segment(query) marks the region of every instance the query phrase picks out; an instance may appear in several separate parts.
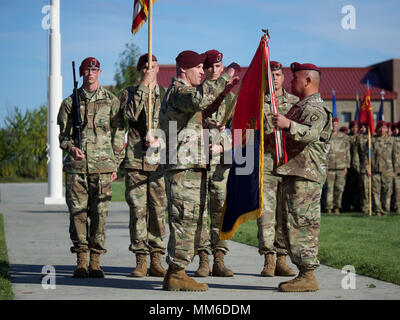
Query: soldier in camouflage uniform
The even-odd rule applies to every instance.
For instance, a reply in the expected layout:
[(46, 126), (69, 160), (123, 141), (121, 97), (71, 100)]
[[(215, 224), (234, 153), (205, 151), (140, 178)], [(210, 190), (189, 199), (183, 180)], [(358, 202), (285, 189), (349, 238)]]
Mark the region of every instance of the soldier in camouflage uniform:
[(314, 291), (318, 290), (318, 285), (313, 271), (320, 265), (317, 258), (318, 248), (318, 238), (320, 226), (320, 202), (322, 187), (326, 179), (330, 141), (332, 130), (332, 113), (322, 100), (318, 91), (320, 80), (320, 71), (314, 64), (306, 64), (292, 63), (291, 68), (293, 73), (292, 92), (300, 98), (299, 102), (292, 107), (286, 115), (271, 115), (275, 127), (284, 129), (288, 160), (286, 164), (279, 165), (276, 169), (276, 174), (282, 176), (282, 196), (283, 224), (286, 246), (292, 261), (299, 269), (299, 275), (294, 279), (279, 284), (280, 290), (286, 292), (295, 292)]
[[(97, 59), (90, 57), (84, 60), (79, 68), (80, 76), (83, 76), (83, 85), (78, 91), (80, 102), (80, 110), (83, 123), (81, 132), (82, 150), (78, 148), (73, 136), (74, 125), (73, 120), (72, 95), (62, 102), (58, 117), (60, 148), (66, 152), (66, 156), (64, 160), (64, 170), (66, 174), (66, 200), (70, 214), (70, 235), (73, 245), (70, 252), (77, 253), (77, 267), (74, 273), (74, 277), (104, 277), (104, 273), (100, 266), (100, 254), (107, 253), (104, 246), (106, 218), (112, 195), (111, 182), (117, 178), (117, 170), (124, 157), (124, 123), (119, 101), (114, 95), (107, 90), (99, 86), (98, 79), (101, 73), (100, 63)], [(87, 264), (87, 253), (90, 249), (90, 258), (89, 271)]]
[[(231, 149), (231, 138), (224, 126), (220, 128), (220, 123), (223, 119), (234, 97), (233, 93), (229, 93), (222, 101), (218, 101), (220, 105), (219, 109), (214, 113), (208, 117), (203, 117), (203, 124), (205, 129), (214, 130), (218, 130), (217, 134), (224, 140), (216, 142), (210, 139), (211, 144), (209, 153), (215, 157), (211, 158), (211, 162), (207, 167), (207, 207), (210, 217), (210, 227), (207, 214), (205, 215), (203, 231), (198, 246), (199, 266), (195, 273), (196, 277), (208, 277), (210, 273), (210, 269), (208, 255), (213, 253), (214, 257), (212, 272), (212, 276), (230, 277), (235, 274), (225, 266), (224, 260), (224, 256), (229, 251), (226, 240), (221, 240), (219, 237), (220, 220), (225, 200), (226, 190), (226, 184), (229, 173), (230, 164), (224, 164), (224, 160), (223, 153)], [(210, 86), (217, 85), (217, 81), (224, 71), (224, 67), (222, 62), (223, 54), (216, 50), (210, 50), (204, 53), (206, 56), (203, 67), (206, 78)]]
[(354, 154), (356, 151), (356, 143), (358, 135), (359, 127), (357, 121), (351, 121), (349, 125), (350, 131), (348, 137), (350, 145), (350, 156), (351, 158), (350, 163), (350, 167), (347, 173), (346, 178), (345, 186), (343, 194), (343, 212), (356, 211), (360, 211), (360, 196), (359, 192), (352, 192), (359, 189), (359, 175), (355, 169), (354, 164)]
[(152, 117), (151, 130), (158, 129), (160, 106), (166, 90), (157, 84), (157, 74), (159, 69), (156, 58), (153, 54), (153, 68), (148, 70), (148, 54), (144, 54), (138, 59), (137, 69), (141, 75), (141, 79), (139, 85), (126, 88), (121, 94), (121, 107), (125, 117), (129, 122), (128, 140), (126, 154), (123, 164), (125, 171), (125, 197), (130, 209), (130, 219), (129, 226), (131, 242), (129, 248), (136, 256), (136, 267), (131, 273), (131, 277), (144, 277), (147, 273), (147, 266), (146, 255), (150, 253), (150, 261), (149, 276), (165, 277), (166, 270), (161, 266), (161, 257), (167, 252), (164, 244), (165, 228), (165, 212), (167, 208), (167, 204), (164, 175), (160, 164), (150, 164), (146, 156), (146, 152), (152, 143), (155, 148), (157, 141), (150, 135), (145, 140), (148, 132), (149, 94), (149, 85), (151, 85), (152, 93)]
[[(160, 127), (167, 133), (168, 149), (168, 163), (165, 168), (166, 174), (170, 234), (167, 261), (169, 267), (163, 283), (163, 290), (181, 291), (206, 291), (208, 288), (207, 284), (201, 284), (186, 275), (185, 268), (194, 258), (202, 231), (204, 215), (206, 215), (207, 179), (206, 165), (208, 157), (203, 152), (208, 149), (208, 141), (204, 144), (203, 129), (203, 114), (210, 112), (210, 105), (220, 94), (226, 95), (238, 79), (233, 77), (235, 70), (229, 67), (212, 87), (208, 80), (201, 83), (205, 56), (192, 51), (183, 51), (176, 57), (177, 67), (177, 77), (173, 79), (171, 84), (162, 103), (160, 117)], [(219, 105), (212, 105), (210, 114), (218, 110)], [(169, 129), (174, 127), (177, 131), (177, 136)]]
[(370, 176), (372, 173), (372, 190), (373, 210), (377, 216), (380, 216), (390, 212), (390, 203), (392, 191), (392, 187), (393, 179), (397, 173), (395, 166), (396, 158), (399, 156), (396, 143), (394, 138), (388, 135), (388, 127), (386, 121), (378, 121), (376, 128), (377, 134), (372, 137), (371, 165), (372, 172), (367, 172)]
[(338, 118), (333, 118), (333, 132), (331, 138), (331, 146), (328, 157), (329, 158), (326, 184), (327, 188), (326, 197), (327, 197), (326, 204), (326, 209), (328, 214), (332, 214), (332, 208), (335, 214), (339, 214), (342, 203), (342, 197), (345, 185), (347, 171), (350, 166), (350, 143), (347, 135), (342, 132), (338, 131)]
[(352, 163), (356, 171), (359, 175), (359, 187), (360, 207), (361, 211), (365, 214), (369, 214), (369, 201), (370, 197), (369, 192), (369, 179), (368, 173), (369, 169), (368, 150), (368, 125), (365, 123), (360, 123), (360, 134), (356, 137), (355, 148), (353, 155)]
[[(393, 207), (395, 211), (399, 214), (400, 212), (400, 157), (397, 157), (395, 160), (394, 166), (396, 174), (394, 179), (393, 190)], [(397, 150), (400, 150), (400, 139), (399, 130), (400, 122), (396, 124), (397, 129), (393, 128), (395, 143), (396, 141), (396, 146)]]
[[(286, 263), (287, 250), (282, 232), (282, 213), (279, 209), (278, 203), (281, 201), (281, 178), (273, 174), (274, 160), (274, 144), (268, 144), (271, 139), (265, 138), (264, 159), (263, 186), (263, 212), (261, 217), (257, 219), (258, 233), (258, 251), (260, 255), (264, 255), (265, 260), (263, 269), (260, 276), (270, 277), (277, 276), (291, 276), (295, 275), (295, 271), (290, 268)], [(287, 92), (283, 87), (284, 77), (281, 63), (271, 60), (270, 65), (273, 76), (279, 114), (285, 115), (290, 109), (299, 99), (295, 96)], [(267, 120), (267, 114), (271, 112), (271, 98), (269, 93), (265, 97), (265, 104), (264, 108), (265, 116)], [(268, 123), (263, 126), (268, 129)], [(275, 262), (275, 252), (278, 257)]]

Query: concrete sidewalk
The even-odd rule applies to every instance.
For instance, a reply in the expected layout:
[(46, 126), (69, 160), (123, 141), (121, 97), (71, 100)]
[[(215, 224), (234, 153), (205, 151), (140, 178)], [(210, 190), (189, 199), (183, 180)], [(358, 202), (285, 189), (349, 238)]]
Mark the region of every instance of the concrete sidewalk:
[[(0, 212), (4, 215), (7, 246), (15, 300), (46, 300), (50, 299), (61, 300), (79, 299), (132, 300), (301, 300), (333, 300), (400, 299), (400, 286), (362, 276), (356, 276), (356, 290), (346, 290), (341, 287), (342, 280), (345, 275), (339, 270), (324, 266), (317, 269), (316, 273), (320, 290), (314, 293), (282, 293), (277, 290), (278, 284), (288, 279), (282, 277), (264, 278), (259, 276), (263, 263), (263, 258), (257, 253), (257, 248), (229, 241), (229, 246), (231, 251), (226, 257), (226, 263), (235, 273), (234, 278), (224, 278), (212, 277), (195, 279), (209, 285), (208, 292), (166, 292), (161, 289), (163, 279), (152, 277), (137, 279), (128, 276), (135, 265), (134, 255), (129, 251), (128, 208), (125, 203), (112, 203), (107, 223), (106, 242), (107, 254), (102, 257), (102, 265), (107, 277), (103, 279), (76, 279), (72, 278), (76, 257), (68, 251), (71, 245), (68, 232), (69, 220), (67, 206), (44, 206), (43, 200), (47, 192), (47, 184), (0, 184), (1, 203)], [(42, 270), (43, 266), (53, 266), (56, 271), (56, 289), (44, 289), (42, 285)], [(197, 256), (187, 270), (188, 274), (192, 276), (198, 265)]]

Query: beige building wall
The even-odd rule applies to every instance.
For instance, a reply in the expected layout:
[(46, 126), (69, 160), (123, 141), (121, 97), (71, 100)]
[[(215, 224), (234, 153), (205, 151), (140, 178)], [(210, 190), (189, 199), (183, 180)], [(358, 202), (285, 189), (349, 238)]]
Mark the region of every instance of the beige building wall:
[(396, 122), (400, 115), (400, 58), (396, 58), (392, 59), (374, 65), (377, 69), (387, 88), (392, 91), (397, 92), (397, 98), (394, 102), (394, 117)]

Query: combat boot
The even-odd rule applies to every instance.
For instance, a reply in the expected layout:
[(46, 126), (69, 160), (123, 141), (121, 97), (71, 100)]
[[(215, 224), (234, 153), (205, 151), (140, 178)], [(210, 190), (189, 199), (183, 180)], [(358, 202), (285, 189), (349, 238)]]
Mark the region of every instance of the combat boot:
[(263, 270), (261, 272), (261, 276), (266, 277), (273, 277), (275, 273), (276, 264), (275, 262), (274, 253), (268, 253), (264, 255), (265, 257), (265, 261)]
[(197, 282), (186, 274), (184, 268), (180, 268), (169, 266), (163, 282), (163, 290), (172, 291), (208, 291), (208, 284), (202, 284)]
[(147, 265), (146, 254), (141, 253), (137, 253), (136, 256), (136, 267), (131, 273), (131, 277), (145, 277), (147, 273)]
[(160, 252), (154, 252), (150, 254), (150, 261), (149, 276), (162, 277), (164, 277), (165, 276), (167, 271), (162, 267), (161, 263), (161, 259), (162, 253)]
[(212, 271), (212, 276), (223, 277), (231, 277), (235, 274), (230, 269), (225, 266), (224, 261), (224, 252), (221, 250), (216, 250), (214, 254), (214, 259)]
[(209, 263), (208, 254), (205, 250), (201, 250), (200, 252), (199, 250), (199, 267), (196, 271), (195, 273), (195, 277), (208, 277), (210, 274), (210, 268)]
[(296, 272), (287, 265), (286, 260), (286, 255), (284, 254), (277, 254), (276, 266), (275, 271), (275, 276), (295, 276), (296, 274)]
[(279, 289), (284, 292), (312, 292), (318, 290), (318, 286), (317, 281), (315, 277), (313, 269), (307, 269), (301, 266), (299, 274), (296, 278), (279, 284)]
[(334, 211), (334, 213), (335, 215), (339, 215), (340, 213), (339, 208), (335, 208)]
[(92, 251), (90, 253), (89, 272), (89, 277), (98, 278), (104, 278), (104, 272), (100, 267), (100, 253), (99, 253)]
[(78, 252), (77, 255), (77, 266), (75, 270), (74, 269), (73, 277), (76, 278), (85, 278), (89, 276), (88, 265), (87, 252)]

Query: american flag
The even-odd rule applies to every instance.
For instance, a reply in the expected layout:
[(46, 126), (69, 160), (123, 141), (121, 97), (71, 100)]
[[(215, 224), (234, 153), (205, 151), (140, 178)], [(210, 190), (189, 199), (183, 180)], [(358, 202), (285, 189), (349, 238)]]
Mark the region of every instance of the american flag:
[[(134, 36), (136, 33), (146, 21), (147, 19), (148, 14), (149, 0), (134, 0), (133, 17), (133, 19), (131, 31)], [(153, 4), (158, 0), (152, 0)]]

